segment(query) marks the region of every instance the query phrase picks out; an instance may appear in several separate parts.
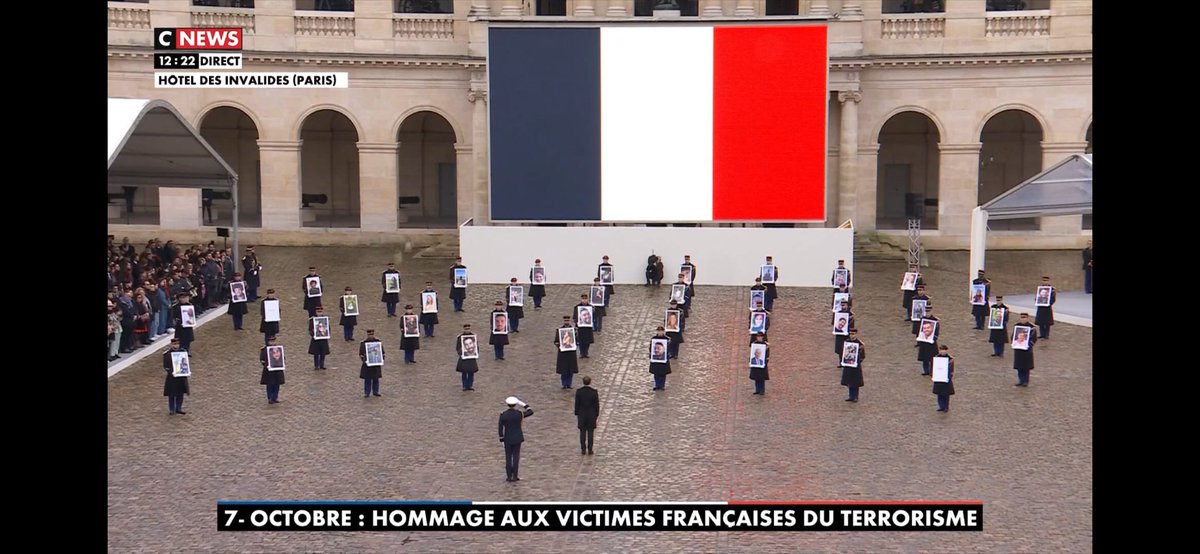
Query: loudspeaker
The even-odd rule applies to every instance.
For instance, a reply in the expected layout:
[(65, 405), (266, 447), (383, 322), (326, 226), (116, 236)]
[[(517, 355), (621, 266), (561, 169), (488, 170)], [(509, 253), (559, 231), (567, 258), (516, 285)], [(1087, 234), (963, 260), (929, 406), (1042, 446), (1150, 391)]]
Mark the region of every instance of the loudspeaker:
[(230, 228), (219, 227), (216, 229), (218, 237), (230, 237)]

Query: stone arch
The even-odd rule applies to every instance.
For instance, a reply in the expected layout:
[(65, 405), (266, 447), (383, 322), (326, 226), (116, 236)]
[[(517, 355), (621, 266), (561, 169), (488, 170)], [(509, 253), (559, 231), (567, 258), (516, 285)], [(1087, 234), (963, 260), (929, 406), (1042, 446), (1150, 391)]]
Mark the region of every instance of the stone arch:
[[(261, 225), (261, 160), (258, 142), (262, 135), (262, 129), (257, 118), (242, 105), (234, 102), (219, 102), (205, 108), (197, 118), (196, 126), (200, 134), (238, 174), (238, 206), (239, 226), (252, 227)], [(213, 197), (210, 206), (202, 210), (202, 223), (210, 225), (232, 226), (232, 200)], [(202, 198), (206, 198), (205, 193), (210, 191), (202, 191)], [(202, 200), (202, 205), (208, 203)]]
[(319, 111), (328, 110), (336, 112), (346, 117), (353, 125), (356, 133), (360, 140), (365, 136), (362, 124), (353, 115), (351, 111), (334, 104), (319, 104), (310, 107), (301, 114), (294, 124), (291, 136), (299, 140), (304, 123), (311, 115)]
[(984, 129), (989, 121), (995, 116), (1005, 111), (1014, 110), (1025, 112), (1036, 120), (1042, 129), (1043, 137), (1048, 136), (1053, 136), (1047, 119), (1038, 111), (1026, 104), (1020, 103), (1010, 103), (995, 108), (987, 113), (982, 119), (977, 127), (973, 136), (978, 137), (982, 134)]
[(906, 105), (897, 107), (887, 113), (882, 119), (883, 122), (875, 134), (876, 138), (875, 144), (879, 144), (879, 137), (888, 121), (896, 115), (906, 112), (916, 112), (922, 114), (932, 122), (939, 137), (944, 141), (947, 136), (945, 127), (938, 117), (930, 109), (915, 105)]
[(458, 220), (458, 173), (456, 145), (460, 137), (450, 120), (437, 110), (409, 110), (396, 129), (397, 153), (397, 193), (403, 202), (397, 224), (403, 226), (453, 227)]
[(879, 149), (877, 155), (876, 196), (876, 228), (881, 229), (905, 229), (909, 218), (921, 218), (922, 229), (938, 229), (938, 212), (937, 205), (939, 194), (940, 152), (938, 148), (943, 136), (935, 120), (923, 110), (904, 110), (892, 113), (881, 127), (878, 136)]
[[(981, 144), (979, 163), (977, 200), (980, 206), (999, 196), (1041, 171), (1043, 159), (1042, 144), (1048, 132), (1035, 114), (1019, 107), (994, 112), (982, 127), (978, 136)], [(997, 220), (988, 223), (993, 230), (1038, 230), (1040, 226), (1037, 218)]]
[[(310, 110), (301, 122), (297, 135), (301, 142), (301, 190), (302, 198), (301, 217), (302, 225), (321, 227), (361, 227), (359, 161), (358, 142), (363, 138), (353, 119), (340, 110), (330, 109)], [(315, 201), (304, 202), (304, 195), (326, 195), (324, 204)]]

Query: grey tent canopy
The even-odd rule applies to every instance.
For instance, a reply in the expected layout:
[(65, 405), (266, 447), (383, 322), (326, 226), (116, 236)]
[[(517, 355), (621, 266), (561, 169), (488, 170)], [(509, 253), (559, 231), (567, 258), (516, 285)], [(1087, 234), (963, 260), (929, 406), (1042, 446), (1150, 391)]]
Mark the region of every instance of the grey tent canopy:
[(1092, 213), (1092, 155), (1075, 154), (1061, 161), (981, 206), (989, 219), (1007, 219)]
[(108, 103), (108, 186), (132, 186), (229, 189), (233, 188), (237, 175), (233, 170), (200, 135), (196, 129), (168, 102), (160, 100), (109, 98)]

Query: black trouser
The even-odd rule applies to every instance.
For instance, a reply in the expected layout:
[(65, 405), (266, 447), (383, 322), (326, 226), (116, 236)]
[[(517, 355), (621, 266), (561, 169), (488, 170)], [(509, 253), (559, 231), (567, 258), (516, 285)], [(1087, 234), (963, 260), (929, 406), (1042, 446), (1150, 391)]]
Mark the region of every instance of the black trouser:
[(594, 429), (580, 429), (579, 431), (581, 451), (585, 450), (589, 452), (593, 450)]
[(119, 350), (122, 352), (127, 352), (132, 350), (133, 342), (133, 326), (132, 322), (128, 323), (123, 318), (121, 325), (122, 331)]
[(512, 445), (505, 443), (506, 471), (507, 477), (511, 479), (519, 477), (518, 476), (521, 443)]

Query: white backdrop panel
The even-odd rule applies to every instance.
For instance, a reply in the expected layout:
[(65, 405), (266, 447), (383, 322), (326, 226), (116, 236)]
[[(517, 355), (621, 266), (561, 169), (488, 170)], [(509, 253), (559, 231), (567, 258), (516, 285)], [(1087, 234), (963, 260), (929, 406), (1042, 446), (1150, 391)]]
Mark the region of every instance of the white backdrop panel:
[(535, 258), (542, 258), (549, 284), (591, 283), (603, 255), (609, 255), (619, 284), (644, 284), (647, 257), (653, 252), (664, 259), (664, 283), (674, 282), (685, 253), (697, 267), (698, 285), (751, 286), (766, 256), (771, 254), (782, 275), (777, 286), (830, 287), (830, 277), (838, 259), (846, 259), (846, 266), (853, 271), (853, 231), (848, 229), (698, 228), (654, 227), (506, 227), (469, 226), (460, 228), (460, 249), (472, 283), (507, 283), (514, 275), (522, 283), (528, 283), (528, 274)]

